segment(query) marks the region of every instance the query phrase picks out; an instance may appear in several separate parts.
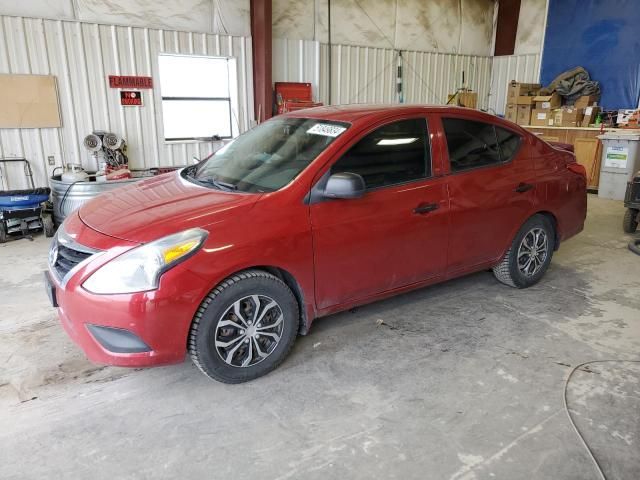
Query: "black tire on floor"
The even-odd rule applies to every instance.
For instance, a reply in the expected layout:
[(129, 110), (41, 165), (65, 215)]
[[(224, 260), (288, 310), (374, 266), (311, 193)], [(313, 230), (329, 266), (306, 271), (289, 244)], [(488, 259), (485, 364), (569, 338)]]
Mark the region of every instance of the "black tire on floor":
[(0, 244), (5, 243), (6, 243), (7, 239), (7, 233), (5, 225), (3, 221), (0, 221)]
[(637, 229), (638, 225), (638, 218), (639, 210), (631, 208), (627, 208), (623, 220), (623, 229), (625, 233), (635, 233)]
[[(537, 283), (542, 277), (548, 268), (552, 258), (555, 246), (555, 230), (550, 220), (546, 217), (542, 215), (534, 215), (522, 226), (516, 235), (509, 249), (500, 263), (493, 268), (494, 275), (501, 282), (507, 285), (517, 288), (527, 288)], [(547, 239), (546, 255), (538, 270), (529, 275), (525, 275), (518, 266), (518, 252), (524, 240), (533, 230), (543, 231)], [(531, 242), (531, 237), (528, 237), (527, 242)]]
[(55, 234), (56, 229), (51, 215), (45, 214), (46, 215), (42, 215), (42, 220), (44, 233), (46, 237), (50, 238), (54, 236)]
[[(298, 302), (289, 287), (277, 277), (262, 270), (248, 270), (236, 274), (226, 279), (207, 295), (201, 304), (193, 320), (188, 339), (188, 350), (195, 365), (208, 377), (226, 383), (240, 383), (252, 380), (271, 372), (283, 362), (292, 347), (297, 335), (300, 315)], [(270, 342), (273, 337), (261, 336), (255, 327), (262, 325), (257, 322), (253, 329), (257, 335), (247, 341), (246, 337), (220, 354), (216, 339), (223, 343), (228, 343), (228, 339), (239, 338), (246, 332), (230, 325), (242, 324), (232, 309), (237, 302), (250, 310), (241, 311), (243, 328), (249, 322), (256, 319), (254, 297), (259, 297), (258, 310), (262, 307), (267, 319), (282, 315), (282, 329), (278, 330), (279, 340), (266, 357), (257, 363), (246, 366), (229, 365), (223, 358), (235, 347), (247, 342), (232, 354), (232, 362), (246, 359), (250, 354), (245, 350), (251, 347), (253, 358), (259, 359), (257, 347), (265, 348), (257, 342)], [(270, 299), (278, 305), (267, 312), (268, 304), (263, 306), (264, 299)], [(276, 332), (277, 326), (268, 332)], [(271, 320), (273, 325), (278, 320)], [(224, 326), (217, 325), (224, 321)]]

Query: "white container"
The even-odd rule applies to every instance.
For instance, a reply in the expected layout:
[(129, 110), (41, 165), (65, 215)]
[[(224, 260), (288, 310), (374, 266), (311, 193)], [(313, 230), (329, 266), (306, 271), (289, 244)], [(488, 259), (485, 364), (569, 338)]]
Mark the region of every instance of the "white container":
[(634, 174), (640, 167), (640, 132), (635, 131), (633, 132), (608, 132), (597, 137), (603, 142), (600, 176), (598, 191), (598, 197), (618, 200), (624, 200), (627, 182), (632, 179)]

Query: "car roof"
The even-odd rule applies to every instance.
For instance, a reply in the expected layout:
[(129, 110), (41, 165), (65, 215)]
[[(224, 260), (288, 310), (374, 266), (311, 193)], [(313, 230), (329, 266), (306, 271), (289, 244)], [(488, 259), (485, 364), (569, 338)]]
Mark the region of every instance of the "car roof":
[(285, 114), (285, 116), (303, 118), (311, 118), (346, 122), (353, 123), (363, 120), (367, 120), (371, 121), (397, 114), (408, 113), (451, 113), (462, 114), (467, 117), (478, 120), (492, 121), (500, 118), (493, 115), (473, 109), (463, 107), (435, 105), (405, 104), (384, 105), (378, 104), (352, 104), (348, 105), (342, 105), (315, 107), (296, 111)]

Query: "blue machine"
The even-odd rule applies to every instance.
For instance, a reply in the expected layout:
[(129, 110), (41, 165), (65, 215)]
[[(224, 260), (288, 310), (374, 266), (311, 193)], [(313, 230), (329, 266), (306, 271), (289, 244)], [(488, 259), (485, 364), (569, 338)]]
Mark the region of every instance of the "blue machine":
[(30, 180), (31, 188), (23, 190), (0, 190), (0, 243), (6, 243), (9, 234), (21, 233), (24, 238), (32, 239), (29, 233), (42, 229), (47, 237), (52, 237), (56, 231), (51, 214), (44, 209), (43, 205), (49, 202), (50, 188), (35, 188), (31, 166), (26, 159), (17, 158), (15, 159), (0, 159), (0, 164), (23, 163), (25, 175)]

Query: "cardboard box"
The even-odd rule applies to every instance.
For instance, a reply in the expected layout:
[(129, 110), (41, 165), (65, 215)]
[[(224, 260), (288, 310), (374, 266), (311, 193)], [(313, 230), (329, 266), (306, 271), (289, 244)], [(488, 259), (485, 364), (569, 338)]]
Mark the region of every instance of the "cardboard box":
[(517, 96), (515, 102), (518, 105), (526, 105), (531, 106), (535, 103), (534, 100), (535, 96)]
[(593, 95), (588, 95), (590, 96), (582, 96), (577, 98), (574, 104), (575, 108), (585, 108), (589, 106), (592, 106), (597, 100), (597, 96)]
[(461, 92), (458, 96), (458, 105), (466, 107), (475, 109), (477, 106), (477, 92)]
[(584, 115), (583, 110), (572, 106), (568, 106), (558, 109), (554, 110), (553, 115), (553, 120), (554, 126), (571, 127), (576, 127), (580, 126)]
[(549, 110), (543, 109), (533, 109), (531, 116), (530, 125), (535, 126), (543, 126), (545, 127), (550, 126), (554, 126), (553, 112)]
[(449, 94), (448, 97), (447, 104), (450, 105), (460, 106), (470, 108), (477, 108), (477, 93), (469, 91), (461, 91), (453, 94)]
[(628, 124), (629, 120), (629, 117), (637, 110), (631, 109), (620, 109), (617, 116), (616, 123), (620, 125), (624, 125)]
[(516, 123), (519, 125), (529, 125), (530, 123), (531, 117), (532, 105), (517, 105), (517, 114)]
[(584, 109), (584, 115), (581, 126), (585, 127), (595, 123), (597, 117), (601, 110), (599, 106), (589, 106)]
[(534, 98), (535, 104), (535, 109), (540, 110), (553, 110), (561, 106), (561, 97), (556, 92), (551, 95), (545, 96), (537, 96)]
[(629, 117), (628, 122), (625, 128), (631, 128), (636, 129), (640, 128), (640, 111), (637, 111)]
[(506, 119), (515, 123), (516, 123), (517, 119), (517, 107), (519, 107), (515, 104), (511, 103), (507, 105), (505, 111), (505, 119)]
[(542, 85), (531, 83), (523, 83), (513, 80), (508, 84), (507, 101), (509, 103), (516, 103), (517, 97), (522, 96), (535, 96), (540, 89)]

